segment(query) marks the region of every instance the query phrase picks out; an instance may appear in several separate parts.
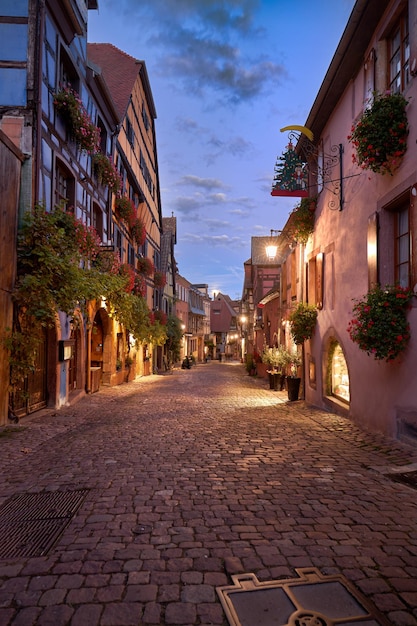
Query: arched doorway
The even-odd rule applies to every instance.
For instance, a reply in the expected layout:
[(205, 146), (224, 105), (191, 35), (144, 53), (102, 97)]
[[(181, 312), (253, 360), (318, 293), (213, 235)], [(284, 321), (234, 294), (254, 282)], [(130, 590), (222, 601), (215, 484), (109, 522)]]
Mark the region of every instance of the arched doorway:
[(103, 310), (99, 309), (96, 313), (93, 322), (91, 330), (91, 347), (90, 368), (91, 384), (90, 382), (91, 392), (93, 393), (98, 391), (102, 380), (104, 357), (105, 326), (103, 318)]
[(328, 355), (328, 374), (327, 378), (328, 384), (327, 394), (345, 403), (350, 403), (350, 387), (349, 374), (347, 364), (342, 347), (337, 340), (333, 339), (331, 343)]

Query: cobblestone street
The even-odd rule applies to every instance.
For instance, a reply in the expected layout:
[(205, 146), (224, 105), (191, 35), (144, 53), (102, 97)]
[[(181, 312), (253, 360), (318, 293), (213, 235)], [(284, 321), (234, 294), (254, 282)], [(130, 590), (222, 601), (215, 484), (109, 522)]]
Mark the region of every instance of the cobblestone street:
[[(248, 377), (242, 364), (211, 362), (186, 370), (175, 370), (173, 375), (151, 376), (113, 388), (106, 388), (61, 411), (45, 410), (0, 431), (2, 482), (0, 504), (4, 504), (12, 495), (31, 492), (86, 490), (85, 499), (47, 555), (0, 559), (0, 624), (18, 626), (135, 626), (143, 624), (224, 625), (228, 623), (215, 588), (231, 583), (231, 575), (253, 571), (261, 581), (295, 576), (296, 568), (316, 567), (324, 574), (342, 574), (396, 626), (417, 625), (417, 490), (394, 481), (386, 474), (417, 462), (417, 449), (361, 430), (346, 419), (306, 407), (303, 402), (286, 402), (286, 393), (270, 391), (266, 380)], [(7, 526), (0, 516), (2, 542), (7, 544)]]

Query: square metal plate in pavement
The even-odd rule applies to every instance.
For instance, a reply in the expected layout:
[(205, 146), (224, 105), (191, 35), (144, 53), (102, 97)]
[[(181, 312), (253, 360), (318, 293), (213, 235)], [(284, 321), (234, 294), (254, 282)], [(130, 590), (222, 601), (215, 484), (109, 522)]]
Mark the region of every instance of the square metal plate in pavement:
[(231, 626), (305, 626), (390, 626), (384, 616), (357, 590), (341, 575), (324, 576), (317, 568), (296, 569), (298, 578), (259, 582), (254, 573), (232, 575), (233, 585), (216, 588), (228, 620)]

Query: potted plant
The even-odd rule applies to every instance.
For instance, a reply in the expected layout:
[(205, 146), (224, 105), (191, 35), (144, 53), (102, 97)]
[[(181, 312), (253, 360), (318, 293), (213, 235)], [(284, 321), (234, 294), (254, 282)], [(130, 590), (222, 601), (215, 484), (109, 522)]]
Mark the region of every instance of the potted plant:
[(268, 365), (270, 369), (267, 372), (269, 376), (270, 389), (276, 390), (281, 390), (284, 388), (285, 380), (285, 366), (289, 363), (290, 355), (284, 347), (280, 345), (281, 346), (275, 347), (265, 348), (262, 354), (262, 362)]
[(290, 372), (286, 379), (287, 384), (288, 400), (290, 401), (294, 401), (298, 400), (301, 379), (298, 375), (298, 368), (301, 366), (302, 362), (301, 356), (297, 352), (289, 353), (289, 359), (288, 368)]
[(375, 94), (371, 104), (365, 111), (357, 123), (353, 127), (348, 139), (356, 149), (353, 159), (361, 168), (370, 170), (376, 173), (392, 175), (400, 164), (401, 159), (405, 153), (407, 148), (408, 124), (406, 109), (407, 101), (402, 94), (398, 93)]
[(387, 286), (383, 288), (377, 285), (366, 294), (362, 299), (354, 301), (353, 312), (354, 316), (349, 323), (347, 330), (352, 341), (358, 344), (359, 348), (378, 360), (392, 361), (398, 357), (407, 347), (410, 337), (410, 329), (407, 317), (407, 312), (413, 293), (411, 289), (394, 286)]
[(295, 345), (301, 345), (305, 341), (311, 338), (316, 324), (318, 312), (316, 306), (307, 304), (303, 302), (299, 302), (294, 310), (289, 314), (290, 329)]

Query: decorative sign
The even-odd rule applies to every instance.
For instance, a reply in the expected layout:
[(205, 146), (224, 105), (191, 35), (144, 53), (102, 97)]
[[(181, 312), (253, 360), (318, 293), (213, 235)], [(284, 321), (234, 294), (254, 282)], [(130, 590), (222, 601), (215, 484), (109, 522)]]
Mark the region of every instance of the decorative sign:
[(277, 160), (275, 167), (275, 174), (273, 188), (271, 194), (273, 196), (283, 196), (308, 197), (308, 167), (306, 162), (302, 161), (295, 151), (291, 140), (285, 152)]

